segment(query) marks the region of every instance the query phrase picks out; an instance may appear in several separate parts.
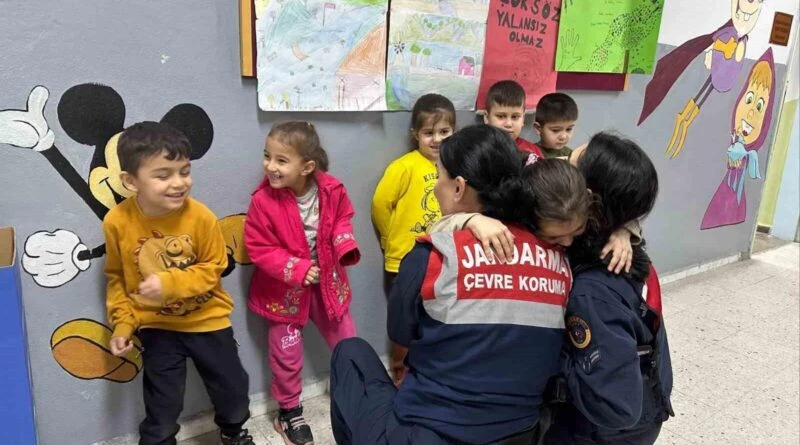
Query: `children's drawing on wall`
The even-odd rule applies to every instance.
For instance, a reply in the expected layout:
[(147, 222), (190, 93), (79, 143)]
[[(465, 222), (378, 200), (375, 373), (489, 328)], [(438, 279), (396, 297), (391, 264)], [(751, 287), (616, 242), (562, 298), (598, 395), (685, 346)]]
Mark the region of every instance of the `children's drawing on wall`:
[(709, 71), (709, 75), (694, 97), (689, 99), (684, 108), (678, 113), (671, 138), (667, 145), (666, 154), (671, 158), (678, 156), (683, 149), (690, 126), (700, 112), (701, 107), (714, 91), (725, 93), (732, 89), (742, 68), (749, 34), (755, 28), (763, 6), (763, 0), (730, 0), (730, 20), (713, 32), (690, 39), (661, 58), (657, 64), (652, 78), (646, 87), (642, 109), (637, 126), (642, 124), (655, 109), (659, 106), (679, 77), (698, 56), (705, 51), (704, 64)]
[(758, 157), (758, 151), (766, 140), (772, 122), (772, 112), (775, 102), (775, 70), (771, 47), (761, 57), (752, 68), (738, 97), (731, 119), (731, 144), (727, 150), (726, 172), (720, 185), (713, 196), (701, 223), (701, 230), (743, 223), (746, 218), (746, 203), (745, 186), (746, 178), (761, 179)]
[[(41, 154), (101, 221), (110, 209), (132, 194), (121, 183), (120, 175), (121, 171), (116, 150), (119, 137), (124, 128), (126, 110), (122, 97), (109, 86), (88, 83), (73, 86), (62, 95), (57, 108), (57, 115), (62, 129), (76, 142), (93, 148), (88, 178), (84, 180), (55, 144), (55, 136), (43, 113), (50, 93), (45, 86), (36, 86), (29, 92), (26, 109), (0, 109), (0, 144), (30, 150)], [(52, 230), (48, 228), (34, 232), (26, 240), (21, 262), (24, 270), (40, 287), (55, 288), (67, 284), (82, 272), (88, 270), (92, 261), (105, 256), (105, 244), (89, 249), (74, 231), (63, 228)], [(87, 354), (88, 347), (80, 339), (96, 339), (105, 334), (101, 329), (86, 321), (54, 333), (52, 346), (54, 357), (65, 370), (82, 378), (105, 378), (109, 361), (81, 362), (86, 358), (103, 358), (102, 354)], [(200, 159), (210, 148), (213, 138), (213, 125), (205, 111), (195, 104), (180, 104), (169, 110), (161, 120), (183, 132), (192, 144), (191, 160)], [(228, 253), (228, 267), (223, 275), (229, 274), (237, 264), (251, 264), (243, 245), (244, 214), (235, 214), (220, 219)], [(84, 371), (72, 371), (76, 363), (82, 363)], [(55, 335), (66, 331), (70, 336)], [(120, 381), (124, 379), (115, 377), (108, 380)], [(127, 358), (133, 364), (138, 362)]]
[[(498, 81), (512, 79), (524, 88), (526, 95), (525, 109), (533, 110), (542, 96), (556, 89), (557, 72), (553, 69), (561, 5), (561, 0), (552, 0), (545, 3), (504, 0), (492, 0), (490, 4), (486, 37), (484, 61), (477, 101), (479, 110), (485, 107), (485, 98), (490, 87)], [(537, 63), (527, 63), (533, 59)]]
[(646, 74), (652, 71), (664, 4), (663, 0), (608, 0), (604, 1), (584, 0), (569, 1), (564, 6), (559, 28), (559, 41), (556, 58), (556, 70), (571, 72), (627, 73)]
[(112, 332), (109, 328), (95, 321), (88, 319), (76, 319), (67, 322), (55, 329), (51, 336), (50, 345), (53, 356), (58, 364), (68, 373), (76, 378), (88, 380), (101, 379), (122, 383), (132, 381), (142, 368), (142, 362), (141, 353), (143, 349), (140, 340), (134, 336), (132, 340), (134, 346), (133, 350), (123, 357), (116, 357), (109, 351), (109, 344)]
[(256, 45), (259, 107), (266, 111), (346, 111), (385, 110), (386, 15), (388, 6), (388, 0), (296, 0), (272, 1), (256, 0)]
[(483, 63), (488, 1), (456, 0), (397, 0), (393, 1), (390, 17), (386, 93), (387, 106), (391, 110), (409, 110), (420, 96), (434, 92), (451, 98), (456, 109), (473, 110), (475, 106)]

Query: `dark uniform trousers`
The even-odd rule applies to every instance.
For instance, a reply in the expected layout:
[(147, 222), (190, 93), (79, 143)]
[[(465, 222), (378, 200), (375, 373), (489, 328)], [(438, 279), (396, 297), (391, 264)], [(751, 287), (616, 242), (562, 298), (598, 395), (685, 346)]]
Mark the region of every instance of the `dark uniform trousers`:
[[(462, 445), (462, 443), (441, 436), (433, 431), (421, 426), (400, 421), (394, 413), (393, 402), (397, 390), (377, 355), (367, 342), (359, 338), (351, 338), (342, 341), (337, 345), (332, 354), (330, 383), (331, 410), (331, 421), (334, 437), (338, 445), (405, 445), (409, 444), (426, 445), (445, 445), (449, 444)], [(538, 427), (504, 440), (491, 445), (531, 445), (537, 441)]]

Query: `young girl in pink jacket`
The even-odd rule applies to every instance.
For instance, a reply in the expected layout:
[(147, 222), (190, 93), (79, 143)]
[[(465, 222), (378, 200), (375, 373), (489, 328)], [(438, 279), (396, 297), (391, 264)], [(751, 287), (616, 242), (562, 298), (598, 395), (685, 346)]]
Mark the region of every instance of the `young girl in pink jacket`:
[(355, 327), (349, 309), (351, 291), (345, 267), (356, 264), (360, 255), (351, 224), (354, 211), (344, 186), (339, 180), (327, 173), (328, 159), (313, 125), (307, 122), (291, 121), (274, 125), (267, 137), (263, 164), (266, 177), (253, 194), (246, 218), (244, 240), (251, 260), (257, 266), (250, 285), (248, 307), (268, 321), (269, 364), (273, 375), (270, 391), (281, 407), (273, 425), (288, 444), (305, 445), (313, 442), (311, 430), (304, 420), (300, 397), (302, 386), (303, 347), (302, 330), (310, 317), (331, 349), (341, 340), (356, 335)]

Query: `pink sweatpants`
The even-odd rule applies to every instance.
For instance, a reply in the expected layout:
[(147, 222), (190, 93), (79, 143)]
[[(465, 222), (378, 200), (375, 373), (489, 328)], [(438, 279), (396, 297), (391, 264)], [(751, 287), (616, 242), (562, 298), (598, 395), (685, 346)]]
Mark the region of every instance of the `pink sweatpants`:
[[(302, 387), (303, 348), (302, 331), (304, 326), (297, 323), (279, 323), (268, 321), (267, 341), (269, 346), (269, 365), (273, 375), (270, 390), (272, 396), (278, 403), (281, 408), (287, 409), (299, 406)], [(313, 322), (331, 350), (335, 347), (340, 340), (357, 336), (355, 326), (349, 310), (342, 316), (341, 321), (329, 320), (320, 293), (318, 284), (313, 288), (309, 317)]]

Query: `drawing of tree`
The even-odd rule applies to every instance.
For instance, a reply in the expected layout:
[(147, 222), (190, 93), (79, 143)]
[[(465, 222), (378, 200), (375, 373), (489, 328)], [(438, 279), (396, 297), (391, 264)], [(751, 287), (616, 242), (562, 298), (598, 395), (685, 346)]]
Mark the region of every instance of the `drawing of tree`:
[(452, 25), (454, 28), (452, 36), (452, 41), (460, 41), (464, 34), (466, 30), (467, 24), (461, 19), (455, 19)]
[(412, 54), (411, 59), (411, 65), (413, 66), (417, 66), (417, 58), (422, 49), (422, 48), (415, 43), (413, 43), (410, 49)]
[(427, 61), (430, 55), (431, 55), (431, 51), (429, 48), (425, 48), (422, 52), (423, 57), (421, 62), (424, 62), (425, 65), (427, 65)]

